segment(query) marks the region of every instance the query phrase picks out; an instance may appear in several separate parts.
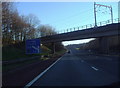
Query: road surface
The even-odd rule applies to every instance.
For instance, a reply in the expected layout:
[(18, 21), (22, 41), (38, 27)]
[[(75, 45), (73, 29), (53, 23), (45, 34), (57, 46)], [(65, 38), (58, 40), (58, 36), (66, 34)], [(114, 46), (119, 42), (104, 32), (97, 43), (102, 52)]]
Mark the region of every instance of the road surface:
[(79, 51), (81, 50), (76, 49), (76, 47), (69, 47), (70, 51), (71, 49), (71, 54), (67, 53), (53, 66), (42, 76), (35, 82), (31, 85), (34, 86), (100, 86), (109, 85), (111, 84), (119, 81), (119, 70), (118, 72), (119, 67), (119, 63), (118, 58), (114, 58), (109, 56), (108, 57), (104, 56), (91, 55), (84, 51)]

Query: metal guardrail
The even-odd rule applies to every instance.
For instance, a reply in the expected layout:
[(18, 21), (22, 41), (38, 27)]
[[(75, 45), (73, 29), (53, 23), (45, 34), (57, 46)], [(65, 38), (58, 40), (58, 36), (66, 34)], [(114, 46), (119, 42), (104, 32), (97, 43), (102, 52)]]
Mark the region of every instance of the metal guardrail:
[(59, 34), (71, 32), (80, 30), (84, 30), (90, 28), (98, 27), (103, 26), (110, 24), (116, 23), (120, 23), (120, 18), (116, 18), (115, 20), (114, 18), (112, 22), (112, 19), (110, 19), (106, 21), (98, 22), (96, 27), (95, 24), (96, 23), (90, 24), (89, 24), (77, 27), (69, 28), (61, 32), (56, 33)]

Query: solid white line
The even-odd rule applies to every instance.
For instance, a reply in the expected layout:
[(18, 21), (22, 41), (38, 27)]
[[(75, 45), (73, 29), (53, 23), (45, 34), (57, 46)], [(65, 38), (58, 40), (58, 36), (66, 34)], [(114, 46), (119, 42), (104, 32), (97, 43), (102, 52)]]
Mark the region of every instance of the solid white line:
[(91, 66), (94, 70), (98, 71), (98, 69), (92, 66)]
[(51, 65), (41, 73), (30, 82), (23, 88), (28, 88), (29, 87), (36, 81), (44, 74), (55, 64), (63, 57), (61, 57)]

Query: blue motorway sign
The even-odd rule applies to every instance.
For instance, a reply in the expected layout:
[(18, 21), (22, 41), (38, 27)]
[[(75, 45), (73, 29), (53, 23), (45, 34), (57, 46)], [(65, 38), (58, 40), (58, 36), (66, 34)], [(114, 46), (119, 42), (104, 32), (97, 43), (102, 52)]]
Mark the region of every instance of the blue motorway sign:
[(29, 39), (31, 40), (26, 40), (26, 54), (36, 54), (40, 53), (40, 39)]

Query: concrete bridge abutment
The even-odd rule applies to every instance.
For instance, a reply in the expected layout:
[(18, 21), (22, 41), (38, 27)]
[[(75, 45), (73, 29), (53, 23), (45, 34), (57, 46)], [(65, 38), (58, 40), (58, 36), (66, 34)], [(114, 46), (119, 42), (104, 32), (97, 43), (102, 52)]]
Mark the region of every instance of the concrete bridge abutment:
[(109, 37), (100, 37), (99, 40), (99, 49), (100, 53), (103, 53), (108, 54), (110, 49), (109, 50), (110, 46), (109, 41)]
[(55, 54), (55, 42), (52, 42), (52, 54)]

